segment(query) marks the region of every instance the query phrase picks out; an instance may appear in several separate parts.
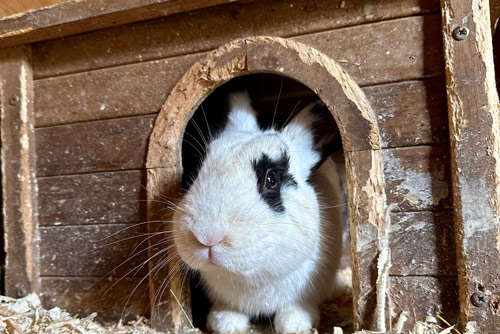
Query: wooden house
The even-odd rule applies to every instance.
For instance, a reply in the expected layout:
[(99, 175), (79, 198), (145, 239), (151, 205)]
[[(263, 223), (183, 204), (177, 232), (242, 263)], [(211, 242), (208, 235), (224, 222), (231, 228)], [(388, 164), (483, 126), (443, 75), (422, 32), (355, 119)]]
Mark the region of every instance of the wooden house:
[[(428, 315), (439, 315), (462, 328), (477, 328), (477, 333), (496, 333), (500, 319), (500, 123), (492, 38), (500, 8), (498, 1), (462, 0), (340, 0), (161, 0), (117, 1), (83, 0), (64, 3), (0, 20), (0, 87), (3, 211), (6, 295), (20, 296), (37, 291), (46, 307), (57, 306), (85, 315), (96, 310), (103, 319), (117, 319), (123, 314), (147, 314), (157, 328), (183, 330), (189, 326), (173, 294), (177, 295), (189, 315), (196, 305), (191, 303), (188, 285), (178, 276), (171, 277), (169, 286), (162, 285), (174, 264), (148, 277), (147, 271), (159, 263), (153, 259), (148, 265), (147, 233), (155, 230), (155, 213), (163, 208), (154, 200), (177, 194), (182, 182), (182, 139), (187, 124), (198, 106), (219, 87), (237, 77), (267, 74), (271, 81), (285, 76), (325, 102), (337, 123), (342, 139), (347, 185), (352, 270), (354, 330), (388, 330), (402, 311), (409, 311), (408, 328)], [(381, 260), (390, 249), (390, 263)]]

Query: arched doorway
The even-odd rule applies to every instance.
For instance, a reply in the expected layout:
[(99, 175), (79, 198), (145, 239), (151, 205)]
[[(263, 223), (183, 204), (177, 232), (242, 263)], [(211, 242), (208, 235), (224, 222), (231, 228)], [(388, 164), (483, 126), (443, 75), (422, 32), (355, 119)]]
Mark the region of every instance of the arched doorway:
[[(147, 161), (148, 174), (149, 220), (157, 220), (155, 213), (160, 210), (155, 201), (157, 195), (169, 197), (178, 195), (182, 182), (182, 142), (185, 129), (191, 117), (202, 101), (219, 86), (237, 76), (254, 73), (276, 73), (293, 79), (305, 85), (315, 92), (332, 113), (340, 131), (346, 163), (346, 174), (350, 228), (353, 279), (354, 321), (356, 330), (361, 328), (375, 329), (375, 320), (380, 321), (380, 313), (375, 317), (375, 278), (372, 273), (378, 256), (379, 238), (384, 236), (384, 223), (386, 208), (383, 173), (378, 127), (373, 112), (359, 87), (336, 62), (309, 46), (281, 38), (255, 37), (231, 42), (210, 53), (203, 59), (194, 64), (172, 91), (159, 114), (150, 139)], [(189, 326), (180, 306), (189, 311), (189, 294), (180, 274), (167, 277), (169, 270), (165, 270), (165, 274), (151, 277), (150, 295), (155, 304), (152, 309), (153, 324), (160, 328), (181, 328)], [(149, 264), (152, 268), (162, 264), (154, 260)], [(171, 270), (177, 264), (170, 261), (168, 266)], [(163, 283), (167, 278), (170, 283), (168, 288)], [(385, 305), (385, 298), (378, 304)], [(173, 298), (174, 293), (180, 302)]]

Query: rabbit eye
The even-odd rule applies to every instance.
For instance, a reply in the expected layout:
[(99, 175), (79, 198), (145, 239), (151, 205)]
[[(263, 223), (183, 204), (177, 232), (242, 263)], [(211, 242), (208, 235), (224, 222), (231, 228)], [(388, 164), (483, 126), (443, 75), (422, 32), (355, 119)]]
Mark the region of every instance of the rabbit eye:
[(256, 187), (263, 200), (276, 212), (281, 213), (285, 211), (285, 208), (283, 204), (281, 191), (282, 187), (297, 187), (297, 183), (293, 177), (289, 172), (289, 160), (288, 155), (285, 154), (278, 158), (273, 160), (268, 157), (265, 153), (260, 158), (252, 161), (252, 166), (255, 172), (256, 180)]
[(266, 174), (265, 181), (265, 185), (266, 189), (271, 190), (272, 190), (276, 189), (277, 185), (278, 182), (274, 171), (270, 170), (268, 170)]

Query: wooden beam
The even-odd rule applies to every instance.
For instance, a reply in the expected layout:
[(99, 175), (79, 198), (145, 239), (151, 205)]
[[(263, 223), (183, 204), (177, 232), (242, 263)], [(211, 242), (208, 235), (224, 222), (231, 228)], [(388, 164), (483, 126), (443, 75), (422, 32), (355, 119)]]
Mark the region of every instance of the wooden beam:
[(2, 18), (16, 14), (25, 12), (30, 10), (34, 10), (64, 2), (70, 0), (12, 0), (10, 1), (4, 1), (0, 3), (0, 18)]
[(63, 3), (33, 11), (11, 16), (0, 20), (0, 48), (29, 43), (66, 36), (98, 29), (160, 17), (228, 3), (235, 0), (196, 0), (192, 1), (178, 0), (72, 0)]
[(29, 292), (39, 292), (40, 283), (39, 276), (39, 244), (37, 214), (35, 170), (34, 123), (34, 99), (33, 80), (30, 57), (30, 47), (18, 47), (0, 51), (0, 87), (1, 127), (3, 208), (5, 237), (6, 261), (6, 293), (10, 296), (22, 296)]
[(459, 283), (460, 315), (461, 328), (477, 326), (477, 333), (497, 333), (500, 320), (500, 224), (498, 218), (500, 214), (500, 127), (498, 95), (495, 84), (489, 5), (489, 1), (467, 0), (442, 0), (442, 15), (449, 117), (455, 221)]

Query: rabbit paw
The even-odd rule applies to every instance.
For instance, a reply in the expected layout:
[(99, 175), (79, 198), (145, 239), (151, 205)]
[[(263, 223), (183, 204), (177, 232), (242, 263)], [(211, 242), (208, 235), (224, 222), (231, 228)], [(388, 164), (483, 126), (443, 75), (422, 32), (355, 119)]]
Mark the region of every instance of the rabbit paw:
[(230, 333), (242, 333), (247, 331), (249, 323), (249, 317), (246, 315), (238, 312), (227, 310), (222, 310), (216, 309), (209, 312), (207, 320), (207, 325), (212, 332), (221, 334)]
[(311, 332), (312, 328), (319, 320), (319, 310), (315, 307), (308, 306), (304, 305), (298, 305), (296, 304), (277, 312), (275, 316), (274, 321), (275, 328), (278, 333), (307, 333)]

